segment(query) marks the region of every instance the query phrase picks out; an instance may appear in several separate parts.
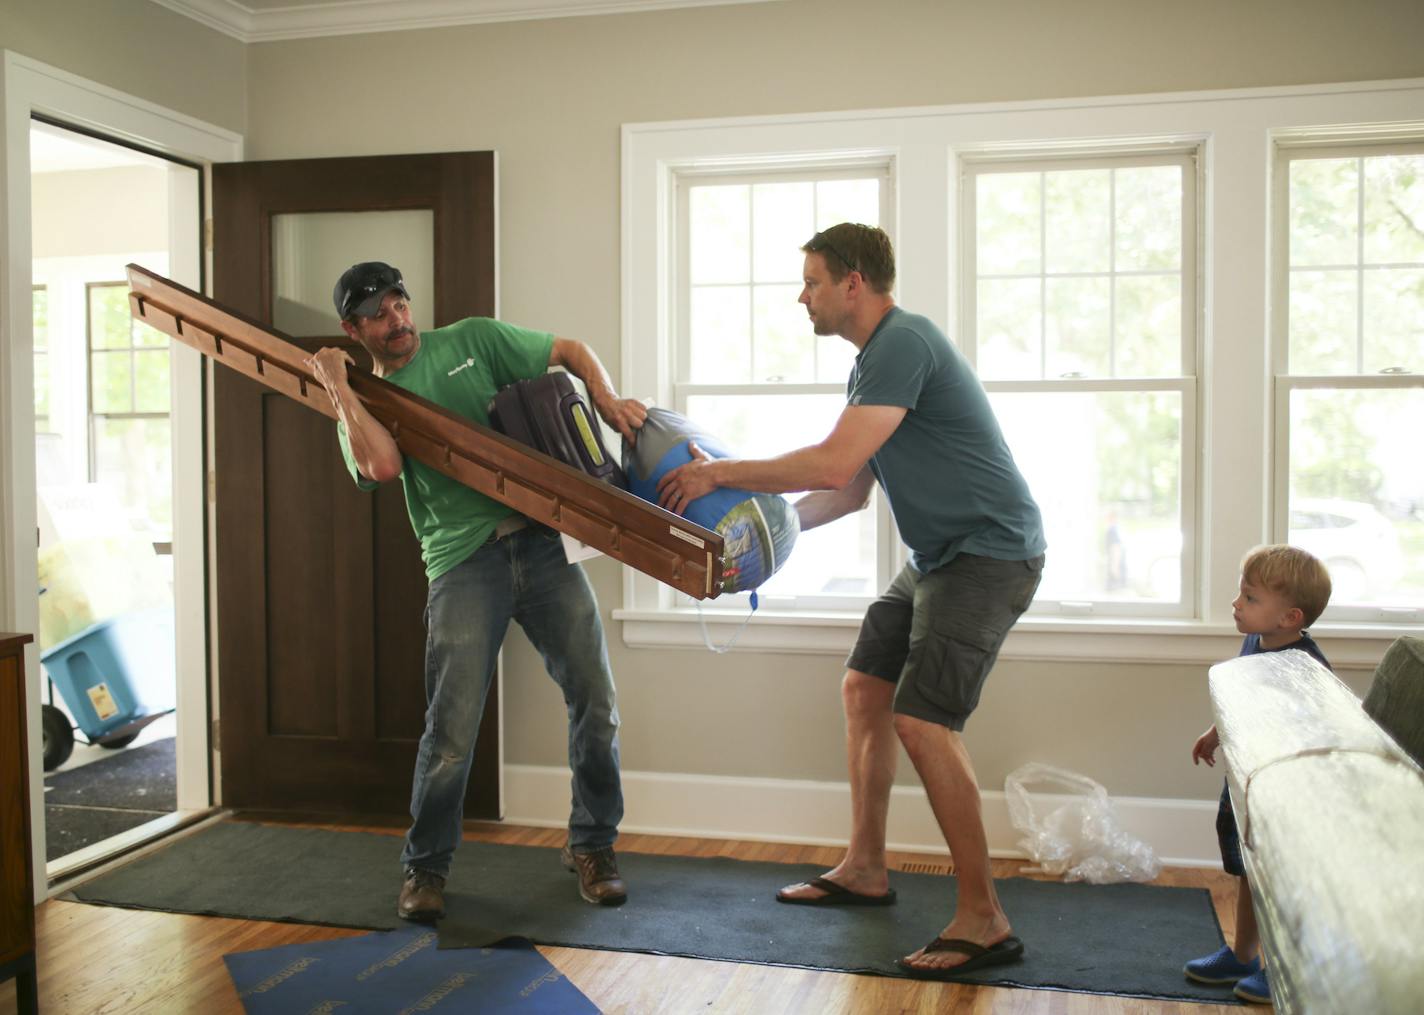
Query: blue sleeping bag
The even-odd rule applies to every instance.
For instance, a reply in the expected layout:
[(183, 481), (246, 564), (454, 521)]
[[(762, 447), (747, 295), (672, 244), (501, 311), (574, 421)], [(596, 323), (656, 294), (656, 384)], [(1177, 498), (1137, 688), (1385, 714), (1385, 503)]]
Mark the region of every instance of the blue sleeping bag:
[[(779, 494), (761, 494), (733, 488), (719, 488), (691, 502), (682, 513), (687, 519), (719, 533), (724, 539), (722, 592), (753, 591), (767, 580), (786, 562), (799, 534), (799, 517), (793, 505)], [(624, 442), (623, 465), (631, 493), (657, 504), (659, 480), (668, 472), (692, 459), (687, 443), (692, 440), (704, 453), (713, 458), (733, 457), (716, 438), (702, 431), (688, 418), (670, 410), (652, 407), (633, 447)]]

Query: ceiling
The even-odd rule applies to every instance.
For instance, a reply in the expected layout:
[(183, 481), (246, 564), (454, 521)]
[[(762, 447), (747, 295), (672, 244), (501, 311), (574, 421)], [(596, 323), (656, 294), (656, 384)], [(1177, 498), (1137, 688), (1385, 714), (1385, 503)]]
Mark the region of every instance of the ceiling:
[(686, 7), (768, 2), (776, 0), (151, 0), (245, 43), (506, 21), (531, 20), (570, 16), (625, 13)]
[(151, 166), (159, 163), (155, 157), (124, 147), (36, 121), (31, 121), (30, 140), (30, 164), (32, 174), (136, 166)]
[[(768, 2), (777, 0), (151, 0), (244, 42), (340, 35), (475, 23), (631, 12), (686, 7)], [(158, 164), (152, 156), (33, 120), (30, 135), (30, 171), (35, 174)], [(380, 19), (374, 23), (360, 20), (375, 13)]]

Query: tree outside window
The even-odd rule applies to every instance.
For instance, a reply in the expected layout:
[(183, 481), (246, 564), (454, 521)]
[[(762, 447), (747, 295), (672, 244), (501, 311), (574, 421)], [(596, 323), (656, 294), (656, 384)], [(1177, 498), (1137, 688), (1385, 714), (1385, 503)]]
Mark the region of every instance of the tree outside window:
[(131, 514), (131, 521), (158, 542), (171, 542), (172, 504), (169, 362), (169, 339), (162, 333), (132, 320), (125, 283), (94, 283), (87, 286), (89, 355), (90, 481), (110, 484)]
[(1277, 533), (1322, 558), (1332, 573), (1332, 617), (1387, 620), (1391, 609), (1424, 607), (1424, 472), (1418, 468), (1418, 435), (1424, 432), (1424, 146), (1396, 144), (1281, 149), (1276, 192), (1283, 272), (1278, 298), (1283, 334), (1278, 331), (1278, 418), (1283, 450), (1278, 468)]
[(1054, 566), (1046, 570), (1034, 609), (1071, 612), (1184, 614), (1190, 610), (1191, 547), (1182, 534), (1192, 532), (1194, 464), (1191, 435), (1196, 409), (1195, 157), (1185, 151), (1166, 155), (1095, 155), (1075, 159), (1022, 157), (967, 160), (964, 193), (966, 297), (963, 331), (1016, 459), (1041, 505)]

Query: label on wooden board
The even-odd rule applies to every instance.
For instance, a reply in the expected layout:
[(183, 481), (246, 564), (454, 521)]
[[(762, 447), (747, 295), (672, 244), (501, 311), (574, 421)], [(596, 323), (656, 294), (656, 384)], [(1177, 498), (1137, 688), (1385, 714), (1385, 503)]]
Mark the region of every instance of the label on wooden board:
[(705, 548), (706, 544), (704, 540), (680, 529), (670, 526), (669, 529), (670, 534), (699, 548)]

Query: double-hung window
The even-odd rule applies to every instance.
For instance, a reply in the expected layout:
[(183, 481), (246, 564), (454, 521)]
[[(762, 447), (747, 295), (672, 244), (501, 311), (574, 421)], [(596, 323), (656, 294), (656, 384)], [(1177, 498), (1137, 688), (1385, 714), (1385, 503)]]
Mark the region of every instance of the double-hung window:
[(125, 283), (91, 283), (86, 286), (89, 373), (90, 481), (107, 483), (119, 492), (121, 502), (158, 537), (171, 538), (170, 368), (169, 340), (166, 335), (132, 321)]
[(1319, 146), (1306, 143), (1279, 147), (1275, 175), (1275, 418), (1277, 438), (1274, 530), (1278, 537), (1309, 550), (1326, 563), (1334, 585), (1328, 617), (1343, 620), (1416, 620), (1424, 616), (1424, 477), (1419, 444), (1424, 434), (1424, 144), (1387, 143)]
[[(856, 349), (842, 337), (814, 335), (801, 296), (804, 255), (800, 249), (817, 231), (846, 220), (889, 228), (889, 168), (882, 163), (727, 174), (689, 171), (677, 174), (676, 295), (672, 406), (722, 442), (726, 451), (740, 457), (769, 457), (818, 442), (828, 435), (845, 405), (845, 387)], [(802, 534), (788, 563), (758, 590), (764, 606), (853, 609), (876, 595), (886, 582), (896, 554), (888, 513), (877, 496), (871, 508)]]
[[(744, 455), (772, 455), (821, 438), (843, 399), (844, 367), (829, 368), (840, 340), (815, 340), (795, 304), (800, 243), (836, 219), (875, 221), (870, 211), (821, 207), (845, 181), (878, 179), (879, 219), (896, 245), (898, 303), (943, 325), (986, 387), (1009, 446), (1043, 511), (1049, 558), (1034, 605), (1005, 643), (1006, 658), (1216, 662), (1240, 648), (1232, 613), (1242, 555), (1258, 543), (1292, 541), (1330, 565), (1336, 590), (1326, 617), (1336, 665), (1374, 666), (1382, 639), (1424, 623), (1424, 478), (1418, 448), (1424, 420), (1424, 150), (1417, 83), (1394, 83), (1048, 103), (1014, 103), (633, 125), (624, 128), (624, 387), (685, 412)], [(804, 533), (774, 591), (788, 605), (751, 623), (737, 646), (753, 650), (842, 653), (852, 645), (866, 598), (876, 596), (905, 557), (887, 510), (879, 503), (839, 531)], [(686, 602), (625, 568), (624, 639), (634, 646), (701, 645)], [(761, 251), (783, 215), (800, 223), (774, 246), (790, 259), (777, 268)], [(723, 597), (713, 630), (725, 636), (740, 619), (737, 599)]]
[(1197, 161), (1195, 151), (1097, 153), (1078, 157), (1021, 155), (963, 159), (961, 332), (1018, 464), (1043, 510), (1051, 564), (1045, 571), (1033, 611), (1073, 615), (1191, 615), (1194, 566), (1197, 382)]

